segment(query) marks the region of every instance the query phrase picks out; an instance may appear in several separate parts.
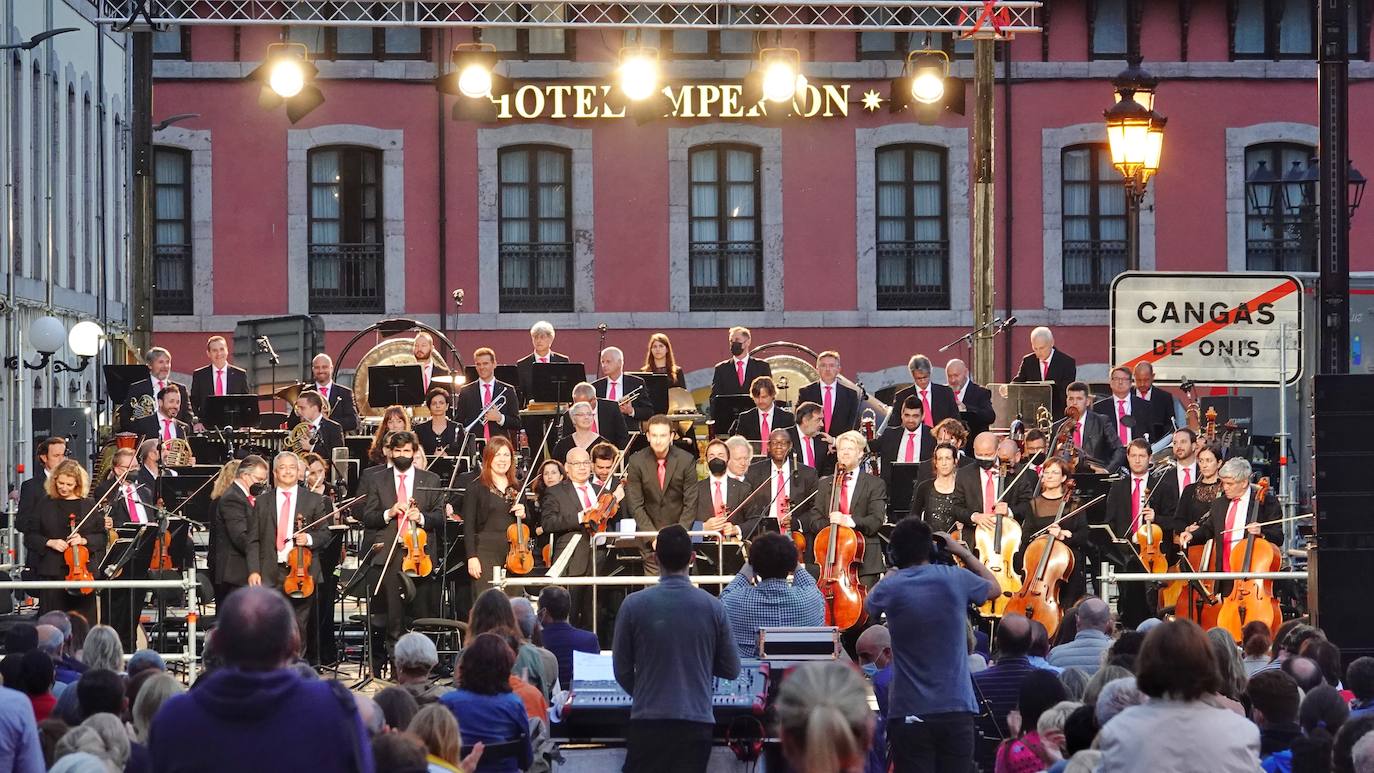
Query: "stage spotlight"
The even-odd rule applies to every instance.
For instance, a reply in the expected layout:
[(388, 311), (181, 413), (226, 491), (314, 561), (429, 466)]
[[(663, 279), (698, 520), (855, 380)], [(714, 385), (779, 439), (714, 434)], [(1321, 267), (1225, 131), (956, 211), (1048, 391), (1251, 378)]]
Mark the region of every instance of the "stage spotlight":
[(325, 101), (322, 91), (312, 83), (318, 74), (318, 69), (309, 59), (308, 49), (302, 43), (277, 43), (269, 46), (262, 64), (250, 73), (249, 78), (262, 83), (258, 103), (268, 110), (285, 104), (289, 120), (294, 124)]
[(773, 102), (787, 102), (795, 98), (800, 92), (804, 92), (807, 82), (805, 76), (800, 73), (800, 53), (795, 49), (766, 49), (760, 52), (760, 57), (762, 72), (762, 93), (764, 98)]
[(649, 47), (622, 49), (621, 54), (619, 72), (619, 84), (626, 97), (633, 101), (641, 101), (653, 96), (661, 87), (658, 49)]
[(891, 112), (895, 113), (909, 108), (921, 124), (935, 124), (946, 110), (963, 115), (965, 90), (963, 81), (950, 76), (950, 62), (947, 54), (943, 51), (926, 49), (910, 52), (907, 57), (902, 76), (892, 82), (889, 94)]

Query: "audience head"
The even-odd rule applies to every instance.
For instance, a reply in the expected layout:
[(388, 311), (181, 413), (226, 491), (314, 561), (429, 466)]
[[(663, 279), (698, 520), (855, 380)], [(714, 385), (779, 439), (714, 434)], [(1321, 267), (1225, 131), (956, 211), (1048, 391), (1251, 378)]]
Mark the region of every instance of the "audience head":
[(1045, 625), (1036, 620), (1030, 619), (1031, 635), (1031, 642), (1028, 654), (1034, 657), (1043, 657), (1047, 656), (1050, 649), (1050, 643), (1048, 634), (1048, 630)]
[(49, 692), (54, 682), (54, 665), (51, 657), (37, 649), (33, 649), (20, 656), (19, 681), (18, 687), (21, 691), (30, 696), (38, 696)]
[(1193, 701), (1208, 693), (1221, 692), (1220, 674), (1212, 647), (1203, 630), (1189, 619), (1176, 619), (1157, 626), (1147, 634), (1138, 659), (1137, 684), (1141, 692), (1153, 698), (1169, 697), (1180, 700)]
[(82, 661), (91, 669), (104, 669), (118, 673), (123, 672), (125, 668), (122, 645), (114, 629), (106, 625), (97, 625), (90, 630), (86, 637), (82, 654)]
[(1267, 658), (1272, 644), (1271, 632), (1269, 627), (1263, 620), (1252, 620), (1243, 627), (1241, 639), (1243, 644), (1243, 650), (1246, 658)]
[(1374, 734), (1367, 733), (1355, 743), (1352, 749), (1352, 757), (1353, 769), (1358, 773), (1374, 773)]
[(547, 586), (540, 592), (538, 604), (541, 621), (544, 625), (557, 622), (567, 622), (571, 612), (571, 600), (569, 592), (561, 586)]
[(1091, 706), (1095, 706), (1102, 690), (1106, 684), (1116, 680), (1133, 676), (1132, 671), (1117, 665), (1108, 664), (1102, 666), (1089, 679), (1084, 689), (1083, 702)]
[(768, 532), (757, 537), (749, 548), (749, 560), (759, 579), (783, 579), (794, 572), (798, 565), (798, 555), (796, 545), (787, 537), (779, 533)]
[(1106, 683), (1099, 694), (1094, 708), (1095, 716), (1099, 727), (1105, 726), (1110, 720), (1128, 708), (1145, 702), (1145, 697), (1138, 688), (1137, 681), (1134, 677), (1125, 677)]
[(386, 732), (386, 724), (384, 715), (382, 710), (372, 697), (355, 692), (353, 695), (358, 712), (369, 737), (374, 738)]
[(107, 669), (92, 669), (84, 673), (75, 684), (81, 717), (87, 717), (104, 712), (122, 717), (126, 707), (124, 678), (119, 674)]
[(1114, 625), (1112, 612), (1108, 604), (1101, 599), (1093, 596), (1088, 596), (1074, 607), (1078, 610), (1077, 619), (1077, 631), (1094, 630), (1110, 634)]
[(1255, 723), (1261, 726), (1268, 725), (1288, 725), (1296, 722), (1299, 710), (1300, 694), (1296, 683), (1291, 676), (1278, 669), (1266, 669), (1258, 672), (1249, 679), (1245, 692), (1253, 711)]
[(493, 632), (503, 636), (510, 635), (523, 639), (508, 596), (498, 589), (490, 588), (479, 596), (472, 606), (469, 616), (467, 635), (470, 641), (484, 633)]
[(534, 607), (528, 599), (523, 597), (510, 598), (509, 602), (523, 638), (528, 641), (538, 643), (538, 619)]
[(885, 668), (891, 661), (892, 657), (890, 632), (885, 625), (872, 625), (860, 634), (855, 646), (861, 665), (866, 666), (873, 665), (875, 670)]
[(503, 637), (495, 633), (488, 632), (477, 635), (463, 651), (459, 659), (457, 683), (460, 688), (477, 694), (492, 695), (510, 691), (509, 678), (515, 659), (515, 654)]
[(1347, 670), (1344, 685), (1347, 689), (1351, 690), (1357, 700), (1364, 702), (1374, 700), (1374, 657), (1363, 656), (1352, 661)]
[(1298, 720), (1304, 731), (1311, 734), (1320, 729), (1332, 736), (1349, 717), (1350, 709), (1344, 698), (1337, 689), (1329, 685), (1322, 685), (1307, 693), (1301, 700), (1298, 715)]
[(1021, 614), (1011, 613), (1004, 616), (997, 628), (994, 635), (994, 645), (995, 653), (998, 659), (1006, 658), (1023, 657), (1029, 652), (1032, 641), (1032, 636), (1030, 620)]
[(386, 725), (396, 730), (402, 730), (407, 728), (419, 709), (418, 704), (414, 697), (402, 687), (392, 686), (377, 692), (373, 697), (374, 702), (381, 709)]
[(664, 573), (682, 573), (686, 571), (692, 560), (694, 553), (690, 537), (685, 529), (680, 525), (674, 524), (660, 530), (655, 543), (655, 552), (661, 568)]
[(1321, 630), (1308, 624), (1299, 622), (1293, 625), (1281, 638), (1279, 645), (1279, 650), (1282, 656), (1292, 656), (1300, 654), (1303, 646), (1310, 638), (1325, 638), (1325, 634)]
[(372, 749), (375, 768), (379, 773), (423, 773), (428, 770), (427, 749), (422, 740), (409, 732), (394, 732), (375, 736), (372, 741)]
[(1308, 658), (1299, 656), (1292, 656), (1285, 659), (1282, 664), (1281, 669), (1295, 680), (1297, 684), (1305, 693), (1324, 683), (1324, 678), (1321, 667), (1314, 661)]
[(874, 717), (869, 707), (870, 689), (863, 678), (852, 668), (836, 661), (805, 663), (786, 676), (779, 690), (776, 707), (784, 757), (794, 770), (804, 773), (832, 773), (862, 765), (872, 741)]
[(127, 674), (131, 678), (142, 671), (150, 669), (166, 672), (165, 662), (160, 654), (153, 650), (145, 648), (137, 651), (131, 656), (127, 665)]
[(63, 650), (64, 639), (60, 630), (53, 626), (45, 624), (40, 624), (36, 627), (37, 645), (36, 649), (56, 660), (60, 658)]
[(90, 716), (82, 722), (81, 728), (88, 728), (96, 733), (104, 750), (104, 757), (114, 764), (115, 770), (123, 770), (128, 762), (131, 751), (130, 739), (124, 724), (120, 716), (112, 713), (102, 712)]
[(1065, 740), (1064, 755), (1069, 756), (1091, 747), (1099, 728), (1096, 721), (1095, 706), (1091, 704), (1084, 704), (1073, 710), (1065, 721), (1064, 726), (1064, 736)]
[(38, 639), (36, 627), (33, 623), (21, 622), (10, 627), (5, 636), (5, 654), (23, 654), (37, 647)]
[(1069, 700), (1062, 700), (1041, 713), (1034, 729), (1044, 743), (1052, 745), (1063, 755), (1065, 747), (1065, 726), (1069, 716), (1083, 704)]
[(1341, 653), (1339, 647), (1324, 637), (1314, 637), (1308, 639), (1302, 644), (1299, 652), (1300, 656), (1314, 661), (1319, 667), (1325, 682), (1332, 685), (1341, 684)]
[(1356, 743), (1374, 731), (1374, 715), (1362, 715), (1349, 720), (1342, 725), (1335, 735), (1331, 756), (1331, 770), (1335, 773), (1363, 773), (1355, 768), (1353, 762), (1353, 749)]
[(148, 732), (153, 718), (166, 700), (175, 695), (182, 693), (185, 689), (179, 681), (166, 673), (152, 673), (139, 690), (131, 709), (131, 718), (133, 727), (138, 740), (144, 743), (148, 741)]
[(1083, 700), (1091, 677), (1084, 669), (1077, 667), (1068, 667), (1063, 670), (1059, 676), (1071, 700)]
[(263, 586), (241, 588), (231, 593), (219, 610), (213, 641), (217, 653), (226, 665), (250, 671), (264, 671), (282, 668), (295, 657), (300, 648), (300, 638), (294, 613), (286, 597), (277, 591)]
[(1245, 689), (1246, 681), (1246, 674), (1244, 666), (1232, 635), (1226, 630), (1218, 627), (1207, 630), (1206, 635), (1213, 652), (1221, 687), (1218, 692), (1234, 700), (1239, 700)]
[(1021, 716), (1023, 732), (1029, 732), (1036, 729), (1043, 713), (1052, 707), (1068, 699), (1067, 692), (1054, 672), (1041, 669), (1034, 669), (1021, 680), (1017, 706)]
[(1074, 640), (1078, 631), (1078, 607), (1074, 606), (1065, 611), (1051, 642), (1051, 646), (1057, 646)]
[(433, 641), (423, 634), (409, 631), (398, 639), (393, 650), (393, 659), (399, 679), (402, 683), (427, 680), (432, 670), (438, 663), (437, 647)]
[(456, 765), (460, 762), (461, 742), (459, 727), (454, 715), (447, 707), (437, 704), (430, 704), (420, 709), (410, 723), (406, 730), (420, 739), (427, 748), (428, 753), (452, 765)]
[(931, 527), (919, 518), (906, 518), (901, 520), (893, 530), (889, 542), (889, 554), (893, 565), (902, 569), (928, 563), (934, 549)]
[(37, 724), (38, 737), (46, 767), (52, 768), (56, 758), (55, 752), (57, 743), (69, 732), (70, 726), (59, 718), (51, 716)]

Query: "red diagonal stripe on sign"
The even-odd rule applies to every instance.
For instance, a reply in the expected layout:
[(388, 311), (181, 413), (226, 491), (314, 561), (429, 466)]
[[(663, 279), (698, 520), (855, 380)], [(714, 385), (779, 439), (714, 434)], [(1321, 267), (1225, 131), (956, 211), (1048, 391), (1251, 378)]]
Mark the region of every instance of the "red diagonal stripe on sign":
[[(1227, 311), (1225, 321), (1209, 320), (1175, 339), (1181, 347), (1186, 347), (1234, 323), (1237, 306)], [(1253, 312), (1260, 304), (1273, 303), (1297, 291), (1298, 285), (1290, 280), (1285, 282), (1253, 298), (1243, 304)], [(1148, 362), (1152, 364), (1168, 356), (1169, 352), (1158, 354), (1152, 350), (1122, 364), (1122, 367), (1132, 368), (1140, 362)]]

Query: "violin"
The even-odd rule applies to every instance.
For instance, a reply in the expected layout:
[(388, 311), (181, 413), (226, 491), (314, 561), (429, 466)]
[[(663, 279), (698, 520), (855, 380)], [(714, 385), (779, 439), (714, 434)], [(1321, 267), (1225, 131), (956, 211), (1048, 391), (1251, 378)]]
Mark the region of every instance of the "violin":
[[(534, 564), (534, 556), (530, 547), (531, 531), (524, 521), (523, 513), (516, 513), (514, 523), (508, 527), (506, 535), (509, 548), (505, 563), (507, 570), (514, 574), (523, 575), (532, 571)], [(519, 492), (512, 487), (506, 489), (506, 502), (513, 507), (519, 501)]]
[[(176, 568), (170, 557), (171, 537), (170, 531), (162, 530), (154, 541), (154, 547), (149, 566), (150, 571), (175, 571)], [(161, 511), (164, 507), (163, 498), (159, 496), (156, 502), (156, 507)]]
[[(71, 581), (94, 581), (94, 577), (89, 568), (89, 549), (84, 545), (72, 544), (71, 539), (77, 535), (76, 514), (69, 514), (69, 526), (72, 534), (68, 537), (68, 547), (64, 552), (64, 559), (68, 570), (64, 580)], [(94, 592), (94, 588), (84, 587), (69, 591), (74, 595), (89, 595)]]
[[(406, 518), (404, 525), (398, 527), (405, 551), (405, 555), (402, 561), (402, 570), (408, 577), (427, 577), (433, 572), (433, 563), (427, 549), (427, 532), (416, 523), (411, 522), (407, 516), (401, 516)], [(415, 507), (417, 503), (412, 499), (409, 503), (409, 507)]]
[[(867, 591), (858, 579), (858, 570), (863, 560), (865, 545), (864, 536), (852, 528), (832, 523), (814, 537), (813, 544), (816, 556), (822, 558), (818, 582), (825, 604), (825, 624), (846, 630), (862, 622), (866, 614), (864, 606)], [(827, 513), (838, 511), (839, 479), (849, 471), (841, 464), (837, 464)]]
[[(1154, 521), (1146, 523), (1142, 517), (1141, 522), (1132, 539), (1135, 544), (1137, 555), (1148, 573), (1162, 573), (1168, 570), (1168, 562), (1162, 551), (1163, 531)], [(1151, 492), (1147, 478), (1146, 483), (1142, 488), (1142, 512), (1148, 505)]]
[[(283, 585), (283, 591), (288, 597), (298, 599), (311, 597), (315, 590), (315, 582), (310, 570), (314, 552), (309, 548), (303, 545), (295, 544), (288, 554), (287, 559), (288, 570)], [(297, 534), (304, 529), (304, 516), (298, 513), (296, 522)], [(292, 541), (295, 542), (295, 535), (292, 535)]]
[[(1024, 586), (1006, 602), (1004, 614), (1016, 613), (1041, 623), (1053, 637), (1062, 619), (1063, 611), (1060, 601), (1061, 587), (1074, 570), (1075, 562), (1073, 551), (1056, 535), (1048, 532), (1030, 542), (1023, 554), (1023, 567), (1035, 566), (1034, 571), (1027, 574)], [(1056, 524), (1062, 519), (1067, 505), (1072, 499), (1075, 481), (1067, 478), (1062, 487), (1063, 494), (1055, 520)]]
[(1065, 417), (1052, 445), (1055, 453), (1068, 463), (1071, 475), (1075, 471), (1081, 459), (1081, 451), (1073, 441), (1073, 430), (1081, 417), (1081, 411), (1075, 406), (1068, 406), (1065, 410)]
[[(798, 552), (798, 561), (805, 563), (806, 545), (806, 537), (803, 531), (794, 524), (788, 529), (791, 538)], [(786, 493), (782, 491), (778, 504), (778, 513), (780, 521), (787, 519), (790, 515), (790, 500)]]
[[(981, 561), (996, 577), (1002, 592), (999, 598), (985, 603), (982, 608), (985, 615), (1001, 616), (1009, 598), (1022, 589), (1022, 582), (1013, 570), (1013, 559), (1020, 545), (1022, 534), (1021, 527), (1012, 516), (994, 513), (994, 527), (978, 525), (975, 530), (975, 545)], [(1010, 461), (1002, 460), (999, 465), (997, 503), (1002, 500), (1010, 471)]]
[[(625, 476), (621, 475), (613, 475), (611, 481), (598, 496), (594, 507), (588, 510), (583, 523), (590, 531), (602, 532), (606, 531), (608, 524), (617, 516), (620, 502), (616, 495), (617, 491), (624, 482)], [(620, 449), (612, 465), (613, 470), (620, 465), (624, 457), (625, 449)], [(704, 448), (699, 451), (704, 461)]]
[[(1227, 630), (1237, 642), (1241, 642), (1242, 628), (1251, 621), (1261, 620), (1272, 629), (1278, 624), (1277, 602), (1273, 595), (1271, 581), (1243, 578), (1234, 581), (1230, 592), (1224, 600), (1218, 613), (1217, 625)], [(1266, 540), (1253, 534), (1246, 534), (1244, 541), (1233, 545), (1230, 554), (1230, 570), (1251, 573), (1276, 571), (1280, 563), (1280, 556), (1276, 547)], [(1257, 522), (1260, 504), (1268, 493), (1271, 481), (1266, 477), (1261, 479), (1254, 492), (1246, 518), (1246, 524)]]
[[(869, 447), (872, 448), (875, 438), (875, 424), (873, 415), (870, 413), (866, 413), (861, 422), (861, 429)], [(880, 476), (879, 463), (877, 456), (872, 456), (867, 460), (865, 471), (872, 475), (876, 476)]]

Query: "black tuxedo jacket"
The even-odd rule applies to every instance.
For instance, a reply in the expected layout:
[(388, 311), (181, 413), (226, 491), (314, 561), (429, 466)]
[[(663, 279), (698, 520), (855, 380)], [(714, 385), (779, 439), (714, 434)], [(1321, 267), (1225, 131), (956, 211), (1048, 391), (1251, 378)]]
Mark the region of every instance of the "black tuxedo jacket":
[(1140, 398), (1137, 390), (1133, 389), (1131, 395), (1148, 407), (1148, 422), (1141, 422), (1144, 426), (1140, 427), (1142, 434), (1147, 433), (1152, 442), (1157, 441), (1174, 431), (1174, 399), (1170, 393), (1156, 387), (1151, 388), (1149, 401)]
[[(932, 383), (929, 386), (929, 398), (931, 405), (931, 419), (932, 427), (947, 418), (960, 418), (957, 402), (952, 389), (945, 385)], [(912, 384), (896, 392), (893, 397), (892, 410), (896, 412), (896, 422), (888, 422), (899, 424), (901, 406), (908, 396), (916, 396), (919, 402), (919, 390)]]
[(1081, 451), (1103, 466), (1109, 473), (1124, 464), (1125, 452), (1115, 432), (1115, 422), (1090, 410), (1083, 416), (1082, 442)]
[[(263, 585), (279, 588), (285, 578), (277, 557), (277, 489), (273, 487), (256, 498), (249, 525), (246, 558), (248, 572), (260, 574)], [(322, 547), (329, 538), (328, 524), (322, 521), (313, 526), (309, 525), (327, 514), (331, 509), (324, 497), (309, 491), (302, 485), (297, 485), (293, 508), (309, 528), (305, 531), (311, 538), (312, 547)], [(320, 560), (312, 560), (310, 569), (312, 576), (317, 583), (323, 580)], [(290, 529), (294, 532), (298, 526), (293, 522)]]
[[(726, 395), (747, 395), (754, 378), (765, 375), (772, 376), (771, 367), (765, 360), (748, 357), (745, 361), (745, 373), (743, 385), (739, 382), (733, 357), (717, 364), (714, 369), (708, 401), (708, 407), (712, 414), (711, 418), (717, 427), (728, 427), (732, 425), (736, 414), (723, 408), (717, 409), (710, 399)], [(716, 412), (722, 413), (717, 417)]]
[[(132, 423), (130, 430), (140, 436), (140, 440), (150, 438), (162, 440), (162, 421), (158, 414), (142, 418)], [(186, 439), (190, 433), (190, 426), (179, 418), (173, 421), (174, 437)]]
[[(513, 442), (520, 428), (518, 397), (515, 388), (511, 385), (496, 379), (493, 383), (492, 396), (493, 403), (503, 394), (507, 397), (500, 411), (504, 418), (504, 424), (489, 422), (491, 435), (504, 434)], [(460, 425), (465, 427), (479, 417), (483, 412), (483, 395), (480, 381), (475, 380), (463, 386), (459, 391), (455, 405)], [(483, 424), (479, 423), (474, 426), (473, 431), (479, 439), (483, 436)]]
[(1062, 416), (1066, 405), (1066, 387), (1077, 378), (1076, 363), (1072, 357), (1055, 348), (1048, 363), (1048, 379), (1042, 379), (1039, 361), (1033, 352), (1023, 356), (1017, 375), (1012, 379), (1015, 383), (1038, 382), (1045, 380), (1053, 382), (1052, 397), (1052, 410), (1054, 417)]
[[(535, 362), (535, 354), (532, 352), (516, 362), (520, 393), (522, 405), (527, 404), (533, 397), (532, 367)], [(550, 350), (548, 363), (567, 363), (571, 360), (565, 355)]]
[[(905, 463), (905, 429), (901, 424), (887, 427), (876, 443), (885, 479), (888, 466), (900, 460)], [(930, 430), (922, 424), (918, 429), (918, 444), (915, 462), (919, 463), (931, 457), (936, 443)]]
[[(176, 382), (171, 379), (166, 379), (166, 385), (175, 387), (181, 394), (181, 410), (183, 415), (194, 423), (195, 415), (194, 406), (191, 400), (189, 391), (186, 386)], [(157, 397), (156, 390), (151, 377), (130, 386), (127, 395), (129, 399), (145, 395), (151, 396), (156, 404)], [(120, 415), (126, 419), (126, 426), (129, 421), (127, 409), (121, 408)]]
[[(1139, 438), (1149, 433), (1152, 439), (1158, 439), (1151, 428), (1154, 421), (1152, 408), (1145, 400), (1141, 400), (1133, 389), (1129, 395), (1130, 415), (1133, 419), (1134, 427), (1129, 428), (1129, 438), (1133, 440)], [(1119, 423), (1116, 410), (1116, 396), (1110, 396), (1095, 402), (1092, 406), (1092, 412), (1107, 418), (1112, 432), (1117, 435), (1119, 441)]]
[[(854, 477), (854, 490), (850, 503), (850, 515), (854, 521), (856, 530), (864, 536), (866, 546), (860, 575), (876, 575), (884, 572), (885, 562), (879, 531), (886, 521), (886, 486), (880, 478), (861, 472)], [(826, 476), (819, 481), (815, 498), (816, 506), (810, 510), (809, 523), (804, 530), (813, 536), (829, 525), (829, 508), (834, 476)]]
[[(128, 504), (121, 490), (109, 495), (104, 501), (111, 505), (110, 515), (115, 526), (122, 526), (132, 522), (132, 517), (129, 511)], [(134, 487), (135, 504), (144, 504), (144, 512), (148, 518), (153, 519), (157, 517), (154, 511), (155, 496), (151, 488), (141, 483), (132, 480)], [(102, 483), (101, 487), (94, 493), (94, 498), (100, 498), (114, 484), (114, 480), (110, 479)]]
[[(788, 479), (787, 495), (793, 528), (805, 531), (804, 524), (810, 523), (816, 503), (816, 497), (812, 495), (817, 491), (819, 480), (816, 470), (790, 460), (793, 469)], [(761, 519), (773, 513), (772, 488), (768, 478), (776, 476), (771, 459), (765, 458), (752, 462), (746, 474), (746, 482), (751, 492), (761, 485), (765, 487), (754, 495), (758, 505), (755, 515)], [(757, 525), (750, 523), (741, 527), (746, 536), (757, 536), (758, 531), (778, 531), (778, 523), (768, 521)]]
[[(966, 450), (971, 451), (973, 439), (980, 433), (988, 430), (996, 420), (995, 410), (992, 404), (992, 395), (989, 389), (970, 381), (965, 388), (963, 401), (964, 409), (959, 416), (969, 428), (969, 432)], [(956, 393), (956, 405), (958, 400)]]
[[(639, 393), (631, 402), (632, 414), (625, 420), (644, 421), (653, 416), (653, 407), (645, 383), (642, 378), (626, 373), (622, 373), (621, 382), (621, 390), (617, 395), (617, 401), (638, 389)], [(606, 399), (609, 380), (604, 377), (592, 382), (598, 398)], [(619, 411), (617, 402), (617, 413)]]
[(34, 475), (20, 485), (20, 495), (15, 522), (16, 528), (22, 533), (27, 556), (27, 565), (32, 567), (44, 548), (43, 544), (45, 540), (40, 533), (37, 507), (41, 501), (47, 498), (44, 487), (48, 477), (41, 464), (36, 465)]
[[(756, 503), (763, 494), (757, 495), (740, 510), (736, 510), (753, 489), (748, 483), (726, 475), (723, 490), (725, 497), (725, 513), (733, 513), (730, 522), (743, 528), (746, 523), (755, 519)], [(714, 493), (713, 482), (709, 476), (696, 482), (697, 491), (695, 521), (704, 522), (714, 516)]]
[[(1160, 523), (1161, 527), (1171, 530), (1183, 529), (1190, 524), (1178, 522), (1182, 515), (1178, 510), (1182, 492), (1180, 488), (1176, 464), (1172, 465), (1159, 476), (1152, 491), (1151, 502), (1157, 513), (1157, 520), (1167, 509), (1168, 517)], [(1197, 482), (1199, 475), (1198, 467), (1195, 462), (1191, 468), (1190, 482)]]
[[(627, 417), (621, 413), (617, 402), (601, 398), (597, 398), (597, 417), (596, 430), (599, 434), (618, 448), (623, 449), (628, 441)], [(574, 429), (570, 416), (564, 415), (556, 437), (550, 437), (550, 448), (559, 440), (573, 433)]]
[(325, 459), (327, 463), (332, 464), (332, 449), (343, 447), (345, 443), (342, 428), (338, 423), (327, 417), (321, 417), (318, 429), (318, 439), (311, 450)]
[[(204, 414), (205, 400), (216, 393), (213, 375), (213, 366), (207, 365), (193, 372), (190, 393), (191, 406), (195, 415), (200, 416)], [(249, 394), (246, 370), (230, 364), (225, 368), (225, 395), (238, 395)]]
[[(983, 469), (975, 461), (959, 467), (955, 474), (955, 487), (953, 497), (954, 516), (968, 528), (973, 528), (972, 515), (984, 512)], [(1024, 521), (1031, 509), (1031, 494), (1034, 488), (1034, 470), (1029, 471), (1017, 479), (1017, 470), (1011, 470), (1004, 485), (1012, 489), (1001, 498), (1008, 506), (1009, 511), (1019, 523)], [(971, 544), (971, 535), (967, 541)]]
[[(359, 495), (363, 496), (362, 522), (365, 530), (361, 544), (365, 551), (371, 550), (371, 562), (379, 566), (386, 561), (388, 549), (396, 539), (397, 519), (387, 517), (388, 510), (397, 504), (394, 468), (379, 465), (376, 472), (363, 477), (359, 484)], [(445, 499), (443, 492), (422, 489), (434, 489), (445, 485), (435, 473), (412, 468), (406, 473), (413, 476), (412, 496), (422, 516), (421, 526), (428, 532), (427, 550), (432, 560), (439, 560), (437, 530), (443, 528)], [(399, 570), (403, 549), (398, 548), (396, 557), (391, 559), (391, 566)], [(374, 543), (379, 549), (372, 550)]]
[(657, 477), (657, 460), (651, 448), (645, 448), (631, 455), (628, 460), (623, 504), (628, 515), (636, 521), (638, 530), (655, 532), (671, 524), (680, 524), (690, 529), (697, 512), (696, 459), (690, 453), (671, 445), (666, 460), (664, 488), (660, 488)]
[[(761, 432), (761, 413), (755, 408), (739, 413), (730, 429), (730, 435), (738, 434), (754, 442), (766, 441)], [(795, 419), (793, 413), (775, 403), (769, 430), (786, 429), (795, 426)]]
[[(830, 425), (822, 427), (824, 431), (833, 436), (848, 430), (858, 428), (861, 414), (861, 397), (858, 391), (837, 379), (834, 384), (832, 413)], [(802, 402), (813, 402), (824, 407), (822, 382), (816, 381), (801, 388), (798, 393), (798, 405)]]
[[(576, 533), (585, 531), (578, 517), (584, 507), (572, 481), (566, 478), (559, 483), (547, 489), (540, 503), (541, 527), (553, 538), (552, 560), (556, 561)], [(573, 553), (564, 573), (568, 576), (587, 576), (590, 572), (592, 555), (588, 535), (584, 533)], [(598, 495), (597, 488), (589, 478), (587, 484), (593, 499)]]
[(805, 466), (805, 458), (802, 453), (801, 442), (810, 442), (812, 446), (812, 467), (821, 477), (833, 471), (835, 464), (835, 458), (829, 443), (818, 435), (804, 440), (797, 426), (787, 428), (792, 440), (792, 453), (799, 465)]
[[(1133, 518), (1132, 513), (1133, 476), (1128, 471), (1125, 478), (1114, 481), (1109, 489), (1103, 512), (1106, 524), (1110, 525), (1117, 537), (1128, 539), (1132, 537), (1130, 530)], [(1162, 487), (1168, 485), (1166, 479), (1173, 476), (1172, 470), (1163, 476), (1147, 476), (1148, 495), (1145, 503), (1155, 511), (1155, 523), (1164, 530), (1169, 531), (1175, 527), (1174, 519), (1177, 508), (1177, 495), (1170, 496), (1168, 491), (1161, 491)]]
[(214, 582), (235, 585), (246, 585), (249, 572), (248, 567), (249, 533), (253, 518), (253, 506), (237, 482), (232, 484), (217, 501), (212, 514), (210, 537), (210, 547), (214, 560)]
[[(1208, 516), (1193, 535), (1191, 545), (1203, 544), (1206, 540), (1218, 538), (1226, 529), (1226, 520), (1231, 501), (1223, 493), (1213, 501)], [(1282, 518), (1281, 508), (1276, 497), (1271, 491), (1259, 505), (1257, 517), (1252, 519), (1244, 517), (1249, 514), (1238, 514), (1238, 524), (1252, 520), (1262, 523)], [(1260, 527), (1264, 539), (1277, 546), (1283, 546), (1283, 525), (1276, 523)], [(1212, 553), (1213, 559), (1211, 565), (1199, 568), (1198, 571), (1219, 571), (1223, 565), (1221, 558), (1223, 541), (1219, 539)], [(1230, 591), (1230, 581), (1218, 583), (1218, 592), (1224, 595)], [(1235, 544), (1244, 544), (1244, 531), (1234, 535)], [(1252, 506), (1257, 487), (1252, 484), (1250, 492)], [(1239, 569), (1233, 564), (1232, 570)]]

